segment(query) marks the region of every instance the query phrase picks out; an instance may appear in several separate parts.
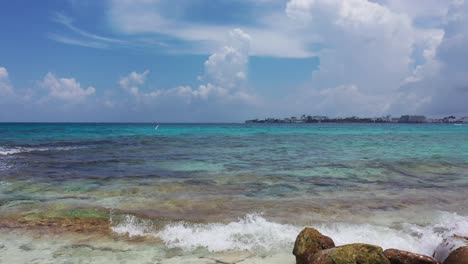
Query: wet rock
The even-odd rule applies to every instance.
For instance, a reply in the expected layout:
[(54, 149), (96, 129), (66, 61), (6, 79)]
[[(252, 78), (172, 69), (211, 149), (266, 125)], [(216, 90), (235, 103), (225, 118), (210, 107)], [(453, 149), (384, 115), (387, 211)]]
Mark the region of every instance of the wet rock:
[(224, 252), (216, 253), (205, 258), (216, 261), (217, 263), (230, 264), (234, 264), (242, 261), (248, 258), (253, 255), (249, 252), (245, 251), (240, 251), (242, 252)]
[(11, 214), (13, 215), (4, 215), (0, 216), (0, 228), (20, 228), (40, 230), (51, 233), (71, 232), (88, 233), (98, 233), (109, 234), (111, 231), (109, 217), (107, 212), (99, 208), (95, 209), (94, 208), (87, 210), (83, 209), (61, 210), (57, 210), (53, 211), (28, 213), (21, 215)]
[(413, 253), (396, 249), (388, 249), (383, 252), (385, 256), (389, 259), (391, 264), (439, 264), (436, 260), (431, 257), (423, 255)]
[(187, 257), (177, 256), (179, 257), (175, 257), (167, 259), (160, 260), (155, 262), (157, 264), (179, 264), (183, 263), (198, 264), (216, 264), (217, 262), (213, 260), (206, 259), (195, 257)]
[(22, 245), (18, 248), (24, 251), (30, 251), (34, 249), (29, 245), (25, 244)]
[(383, 249), (377, 246), (366, 244), (356, 243), (333, 248), (324, 250), (317, 253), (311, 258), (308, 264), (390, 264), (390, 262), (383, 253)]
[(444, 264), (468, 264), (468, 246), (464, 246), (457, 249), (450, 253), (449, 255), (443, 263)]
[(114, 253), (123, 252), (127, 252), (131, 250), (129, 249), (122, 249), (107, 247), (100, 247), (87, 244), (73, 244), (75, 245), (66, 246), (63, 248), (70, 249), (86, 249), (98, 251), (106, 251)]
[(313, 255), (325, 249), (329, 249), (335, 247), (333, 240), (329, 237), (322, 234), (314, 228), (304, 228), (297, 237), (294, 246), (293, 253), (296, 257), (296, 264), (308, 264)]
[(459, 248), (462, 247), (468, 246), (468, 238), (461, 236), (453, 235), (455, 236), (448, 237), (443, 240), (437, 247), (434, 252), (433, 257), (441, 263), (443, 263), (450, 253)]
[(283, 253), (277, 253), (279, 254), (275, 254), (266, 256), (258, 256), (249, 258), (243, 261), (236, 263), (239, 264), (294, 264), (295, 262), (295, 258), (291, 254)]

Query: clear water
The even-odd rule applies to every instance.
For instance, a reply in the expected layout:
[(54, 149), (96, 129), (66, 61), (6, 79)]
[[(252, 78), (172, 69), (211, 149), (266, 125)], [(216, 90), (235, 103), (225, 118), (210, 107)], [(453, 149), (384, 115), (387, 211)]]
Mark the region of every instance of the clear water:
[[(19, 239), (37, 239), (31, 245), (47, 244), (49, 240), (43, 236), (51, 230), (63, 237), (67, 236), (56, 250), (49, 244), (50, 254), (41, 254), (40, 261), (89, 258), (87, 251), (99, 252), (99, 246), (87, 247), (76, 246), (77, 238), (102, 244), (109, 240), (127, 247), (129, 251), (114, 251), (125, 262), (131, 262), (136, 251), (142, 250), (150, 262), (186, 258), (184, 262), (206, 263), (198, 257), (218, 252), (247, 250), (252, 259), (279, 254), (282, 262), (290, 251), (295, 237), (303, 226), (312, 225), (332, 236), (337, 243), (364, 242), (410, 250), (430, 255), (442, 238), (448, 234), (468, 232), (468, 212), (466, 194), (468, 190), (468, 125), (344, 124), (161, 124), (156, 131), (153, 124), (0, 124), (0, 229)], [(0, 251), (13, 253), (20, 248), (10, 245), (9, 240), (0, 243)], [(106, 217), (108, 225), (92, 221)], [(67, 246), (67, 255), (56, 255)]]

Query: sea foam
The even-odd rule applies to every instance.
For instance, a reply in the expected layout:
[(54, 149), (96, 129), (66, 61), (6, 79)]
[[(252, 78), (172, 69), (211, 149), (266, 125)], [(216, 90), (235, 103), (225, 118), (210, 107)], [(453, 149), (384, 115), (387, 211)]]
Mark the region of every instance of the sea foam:
[[(148, 221), (142, 221), (133, 216), (126, 216), (122, 221), (112, 228), (114, 232), (131, 236), (152, 236), (160, 238), (170, 248), (176, 247), (189, 251), (199, 248), (204, 248), (212, 252), (245, 250), (256, 251), (262, 250), (271, 251), (291, 251), (296, 237), (303, 227), (277, 223), (268, 220), (260, 214), (250, 214), (236, 221), (225, 224), (218, 223), (200, 224), (195, 224), (183, 222), (170, 223), (158, 230), (154, 229)], [(453, 234), (468, 235), (468, 217), (450, 213), (442, 212), (434, 218), (432, 224), (425, 226), (421, 226), (413, 224), (404, 224), (397, 228), (366, 224), (334, 223), (315, 225), (310, 225), (334, 240), (337, 245), (360, 242), (379, 245), (385, 248), (395, 248), (427, 255), (431, 255), (443, 238)]]
[(0, 155), (13, 155), (23, 153), (35, 152), (54, 151), (64, 151), (78, 149), (83, 147), (12, 147), (10, 148), (0, 147)]
[(189, 251), (200, 247), (204, 247), (211, 251), (248, 250), (273, 250), (288, 247), (300, 231), (300, 228), (291, 225), (281, 224), (269, 221), (257, 214), (250, 214), (237, 221), (226, 224), (212, 223), (214, 224), (193, 224), (181, 223), (169, 224), (155, 235), (160, 238), (170, 247), (179, 247)]
[[(150, 221), (144, 220), (136, 217), (132, 215), (125, 215), (116, 225), (111, 227), (112, 231), (119, 234), (127, 235), (131, 237), (138, 236), (144, 236), (152, 233), (152, 225)], [(110, 221), (112, 225), (116, 221), (111, 217)]]

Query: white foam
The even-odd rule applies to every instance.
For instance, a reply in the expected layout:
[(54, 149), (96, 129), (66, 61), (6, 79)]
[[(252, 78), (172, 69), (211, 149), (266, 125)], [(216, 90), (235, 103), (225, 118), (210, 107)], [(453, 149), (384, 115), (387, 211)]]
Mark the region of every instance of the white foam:
[(199, 247), (203, 247), (211, 251), (248, 250), (264, 249), (269, 250), (279, 249), (290, 246), (291, 242), (295, 240), (296, 236), (300, 232), (300, 228), (290, 225), (280, 224), (268, 221), (264, 218), (257, 214), (250, 214), (236, 222), (232, 222), (227, 224), (192, 224), (182, 223), (170, 224), (155, 235), (160, 238), (170, 247), (179, 247), (189, 251)]
[(0, 190), (3, 189), (3, 188), (8, 186), (11, 185), (9, 182), (4, 181), (0, 181)]
[(8, 148), (0, 147), (0, 155), (12, 155), (22, 153), (35, 152), (52, 151), (50, 150), (57, 151), (64, 151), (78, 149), (83, 148), (81, 147), (31, 147), (16, 147)]
[[(136, 236), (144, 236), (152, 233), (151, 232), (152, 226), (149, 221), (146, 221), (138, 218), (132, 215), (125, 215), (124, 217), (116, 226), (112, 226), (111, 228), (113, 232), (123, 235), (127, 235), (131, 237)], [(112, 217), (110, 220), (112, 225), (113, 220)]]
[[(278, 251), (291, 251), (294, 242), (297, 235), (303, 227), (276, 223), (268, 220), (258, 214), (249, 214), (237, 221), (226, 224), (217, 223), (203, 224), (192, 224), (181, 222), (169, 224), (158, 231), (149, 226), (148, 222), (142, 222), (133, 216), (129, 216), (124, 221), (111, 229), (115, 232), (121, 234), (127, 234), (131, 236), (155, 236), (163, 240), (168, 247), (177, 247), (189, 251), (199, 248), (205, 248), (212, 252), (246, 250), (255, 251), (259, 250)], [(455, 234), (466, 236), (468, 231), (468, 217), (450, 213), (441, 212), (433, 219), (433, 223), (425, 226), (420, 226), (413, 224), (404, 224), (397, 229), (388, 227), (366, 224), (332, 223), (324, 225), (311, 225), (324, 234), (331, 237), (337, 245), (360, 242), (378, 245), (384, 248), (395, 248), (427, 255), (431, 255), (443, 238)]]
[(12, 148), (8, 149), (1, 147), (0, 148), (0, 155), (11, 155), (19, 153), (23, 152), (21, 148)]
[(378, 245), (385, 249), (390, 248), (394, 248), (427, 255), (432, 255), (435, 249), (444, 238), (454, 234), (465, 235), (468, 231), (468, 217), (446, 212), (438, 212), (431, 220), (432, 223), (423, 226), (409, 223), (402, 224), (400, 228), (395, 228), (365, 224), (361, 225), (341, 223), (314, 226), (324, 234), (331, 237), (335, 242), (338, 245), (360, 242)]

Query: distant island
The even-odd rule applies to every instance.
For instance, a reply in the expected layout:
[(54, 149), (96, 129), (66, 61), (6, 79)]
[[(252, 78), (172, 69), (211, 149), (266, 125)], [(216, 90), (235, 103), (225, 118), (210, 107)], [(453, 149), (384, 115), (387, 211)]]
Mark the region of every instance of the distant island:
[(326, 116), (317, 116), (303, 115), (299, 118), (294, 116), (282, 119), (278, 118), (272, 118), (258, 119), (246, 120), (245, 123), (440, 123), (463, 124), (468, 124), (468, 117), (464, 117), (458, 118), (454, 116), (449, 116), (441, 118), (427, 118), (422, 115), (403, 115), (399, 117), (391, 117), (390, 115), (383, 117), (376, 117), (372, 118), (368, 117), (363, 118), (354, 116), (350, 117), (340, 118), (330, 118)]

